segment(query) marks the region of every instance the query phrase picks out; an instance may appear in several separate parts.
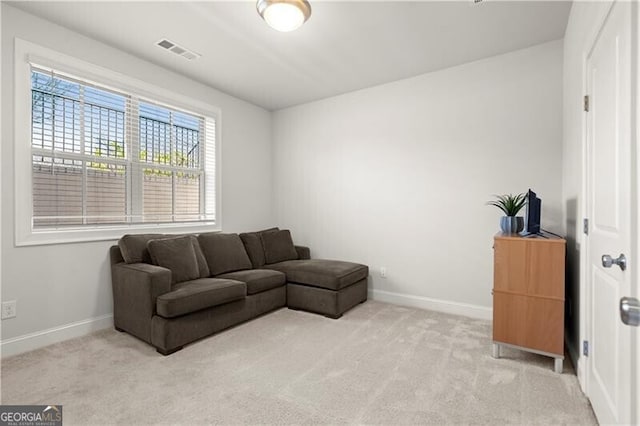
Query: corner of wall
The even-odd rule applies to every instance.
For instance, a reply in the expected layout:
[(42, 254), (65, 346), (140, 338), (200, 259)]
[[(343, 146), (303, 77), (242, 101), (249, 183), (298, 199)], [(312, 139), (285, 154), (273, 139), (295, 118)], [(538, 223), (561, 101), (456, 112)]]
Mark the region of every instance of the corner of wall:
[[(2, 104), (1, 100), (3, 99), (2, 92), (2, 67), (0, 62), (0, 139), (2, 136), (3, 119), (2, 108)], [(2, 244), (0, 244), (0, 302), (4, 301), (3, 300), (2, 293), (2, 265), (3, 261), (2, 252)], [(2, 56), (2, 14), (4, 6), (5, 6), (3, 2), (0, 2), (0, 59)], [(2, 240), (2, 214), (3, 208), (2, 197), (0, 197), (0, 243)], [(3, 149), (0, 143), (0, 165), (2, 162), (2, 153)], [(2, 328), (0, 324), (0, 343), (2, 340)], [(2, 186), (2, 176), (0, 172), (0, 189)], [(0, 359), (2, 356), (2, 350), (0, 345)]]

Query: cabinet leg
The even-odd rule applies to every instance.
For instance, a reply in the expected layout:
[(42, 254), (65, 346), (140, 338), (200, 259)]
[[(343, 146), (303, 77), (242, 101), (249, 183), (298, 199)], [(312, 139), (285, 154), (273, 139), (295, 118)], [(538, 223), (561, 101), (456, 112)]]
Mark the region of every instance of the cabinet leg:
[(501, 348), (499, 344), (497, 343), (493, 343), (492, 346), (492, 357), (497, 359), (501, 357)]
[(562, 374), (563, 370), (563, 358), (555, 358), (554, 361), (554, 369), (555, 373)]

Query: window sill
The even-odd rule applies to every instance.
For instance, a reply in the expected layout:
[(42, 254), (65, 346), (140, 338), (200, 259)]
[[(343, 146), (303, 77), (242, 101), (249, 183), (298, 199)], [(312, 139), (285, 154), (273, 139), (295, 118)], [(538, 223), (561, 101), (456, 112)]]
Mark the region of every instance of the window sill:
[(32, 231), (23, 235), (16, 234), (15, 247), (63, 244), (80, 243), (103, 241), (114, 241), (119, 239), (125, 234), (160, 233), (173, 234), (211, 232), (221, 232), (220, 226), (213, 222), (200, 222), (196, 224), (155, 224), (123, 226), (86, 229), (53, 230), (43, 231)]

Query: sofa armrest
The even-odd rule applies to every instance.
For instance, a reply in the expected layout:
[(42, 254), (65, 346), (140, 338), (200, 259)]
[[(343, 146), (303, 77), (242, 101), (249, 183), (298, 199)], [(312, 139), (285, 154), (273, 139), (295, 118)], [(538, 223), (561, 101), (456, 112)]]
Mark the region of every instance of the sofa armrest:
[(298, 259), (303, 260), (311, 259), (310, 258), (310, 251), (309, 247), (295, 245), (295, 248), (298, 255)]
[(117, 328), (125, 330), (145, 340), (150, 341), (150, 330), (151, 319), (156, 312), (156, 300), (158, 296), (171, 291), (171, 270), (161, 267), (143, 263), (128, 264), (124, 263), (118, 263), (112, 266), (112, 282), (114, 313), (114, 323)]

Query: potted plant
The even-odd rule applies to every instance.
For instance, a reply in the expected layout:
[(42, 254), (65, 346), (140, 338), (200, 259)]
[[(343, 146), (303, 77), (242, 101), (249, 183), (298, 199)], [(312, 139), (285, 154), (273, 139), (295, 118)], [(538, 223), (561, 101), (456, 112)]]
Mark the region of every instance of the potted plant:
[(507, 194), (494, 196), (498, 199), (486, 203), (497, 207), (505, 213), (505, 216), (500, 219), (500, 229), (505, 233), (512, 234), (521, 232), (524, 228), (524, 218), (521, 216), (516, 216), (524, 206), (526, 203), (526, 195), (522, 193), (517, 195)]

